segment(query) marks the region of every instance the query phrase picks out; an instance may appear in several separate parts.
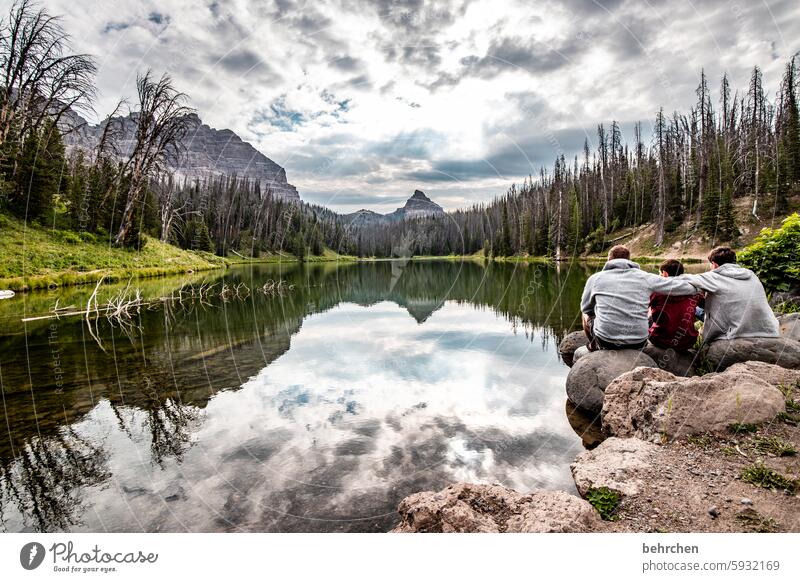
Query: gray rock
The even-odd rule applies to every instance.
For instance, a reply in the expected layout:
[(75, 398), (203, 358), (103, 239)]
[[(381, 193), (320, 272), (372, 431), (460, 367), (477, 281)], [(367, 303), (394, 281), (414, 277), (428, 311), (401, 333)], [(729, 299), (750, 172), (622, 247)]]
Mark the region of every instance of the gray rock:
[(578, 348), (574, 353), (572, 358), (573, 360), (572, 365), (574, 365), (579, 359), (588, 354), (591, 353), (587, 345)]
[(637, 495), (643, 484), (641, 476), (652, 464), (652, 460), (658, 449), (657, 445), (635, 438), (620, 438), (612, 437), (607, 439), (594, 449), (580, 453), (570, 467), (577, 489), (584, 497), (590, 489), (605, 487), (626, 496)]
[(699, 357), (696, 351), (692, 350), (684, 352), (680, 352), (673, 349), (665, 349), (654, 345), (648, 342), (643, 351), (655, 361), (659, 368), (666, 370), (678, 376), (690, 376), (694, 375), (694, 368), (696, 361), (699, 362)]
[[(177, 175), (193, 179), (202, 179), (223, 175), (245, 177), (260, 184), (263, 192), (270, 190), (274, 197), (299, 202), (300, 198), (295, 187), (287, 182), (285, 169), (264, 155), (253, 146), (228, 129), (217, 130), (203, 123), (196, 114), (189, 114), (191, 128), (182, 141), (185, 149), (178, 165), (170, 167)], [(105, 127), (105, 121), (97, 125), (90, 125), (79, 115), (71, 110), (64, 120), (65, 129), (76, 128), (65, 134), (64, 141), (68, 149), (91, 150), (97, 146)], [(121, 155), (129, 155), (133, 148), (136, 128), (136, 113), (128, 116), (113, 118), (121, 135), (117, 143)]]
[(755, 361), (749, 361), (747, 362), (735, 364), (726, 371), (730, 373), (735, 372), (751, 374), (765, 381), (773, 386), (791, 386), (800, 381), (800, 370), (789, 369), (781, 366)]
[(681, 378), (660, 369), (640, 368), (622, 375), (609, 384), (606, 389), (602, 415), (602, 426), (606, 434), (617, 436), (631, 436), (660, 443), (667, 439), (694, 434), (725, 431), (731, 425), (737, 423), (759, 423), (771, 420), (785, 408), (785, 400), (781, 391), (749, 371), (732, 369), (722, 373), (713, 373), (693, 378)]
[(722, 371), (736, 363), (750, 361), (759, 361), (793, 369), (800, 368), (800, 341), (781, 337), (776, 338), (742, 338), (730, 340), (716, 340), (704, 349), (704, 357), (707, 363), (713, 371)]
[(611, 381), (620, 375), (637, 367), (644, 366), (656, 368), (656, 363), (647, 355), (642, 352), (634, 350), (600, 350), (584, 355), (574, 364), (567, 377), (566, 388), (568, 398), (577, 408), (588, 414), (595, 415), (599, 414), (603, 407), (603, 392)]
[(602, 522), (593, 507), (586, 501), (562, 491), (551, 491), (537, 490), (524, 495), (500, 485), (487, 485), (459, 483), (438, 492), (427, 492), (417, 493), (403, 499), (398, 508), (402, 521), (392, 532), (399, 533), (430, 532), (470, 533), (477, 532), (541, 533), (554, 532), (577, 533), (594, 531), (602, 527)]
[(584, 331), (580, 330), (569, 333), (563, 338), (559, 345), (559, 352), (564, 362), (571, 367), (573, 364), (573, 355), (577, 349), (588, 344), (588, 339)]
[(781, 337), (800, 341), (800, 312), (796, 312), (777, 316)]

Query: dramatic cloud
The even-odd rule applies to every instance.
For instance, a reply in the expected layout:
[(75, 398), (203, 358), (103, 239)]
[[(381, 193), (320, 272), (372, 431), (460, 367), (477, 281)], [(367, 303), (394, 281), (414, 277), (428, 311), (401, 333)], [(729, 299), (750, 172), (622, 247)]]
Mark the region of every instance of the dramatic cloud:
[(349, 212), (364, 207), (388, 212), (419, 187), (448, 209), (491, 198), (563, 154), (570, 161), (587, 140), (594, 149), (597, 124), (617, 120), (627, 136), (639, 119), (647, 136), (657, 108), (689, 110), (702, 68), (714, 86), (726, 71), (737, 89), (744, 90), (753, 65), (762, 67), (766, 87), (773, 98), (786, 60), (800, 49), (800, 7), (795, 0), (751, 3), (730, 0), (638, 2), (634, 0), (554, 0), (550, 2), (475, 0), (289, 0), (209, 2), (204, 5), (188, 0), (96, 3), (50, 0), (47, 8), (62, 15), (78, 49), (96, 55), (100, 64), (98, 117), (108, 112), (119, 97), (133, 97), (137, 71), (169, 72), (210, 126), (232, 129), (284, 167), (303, 198)]

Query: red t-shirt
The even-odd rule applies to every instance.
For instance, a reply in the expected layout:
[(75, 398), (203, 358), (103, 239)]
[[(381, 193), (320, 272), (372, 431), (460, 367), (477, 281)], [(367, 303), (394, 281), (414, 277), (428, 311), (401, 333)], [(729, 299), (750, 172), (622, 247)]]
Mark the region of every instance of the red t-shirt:
[(656, 346), (667, 349), (671, 348), (678, 351), (684, 351), (694, 347), (698, 334), (695, 325), (696, 318), (695, 307), (699, 305), (703, 298), (700, 294), (689, 296), (670, 296), (662, 294), (653, 293), (650, 298), (650, 305), (652, 322), (649, 332), (649, 340)]

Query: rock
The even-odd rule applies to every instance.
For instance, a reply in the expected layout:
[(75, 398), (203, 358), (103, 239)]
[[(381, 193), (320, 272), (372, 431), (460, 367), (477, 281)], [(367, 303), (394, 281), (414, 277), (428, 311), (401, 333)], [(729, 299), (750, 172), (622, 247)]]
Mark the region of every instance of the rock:
[[(170, 169), (183, 177), (194, 179), (202, 179), (221, 175), (245, 177), (252, 183), (259, 183), (263, 192), (268, 188), (274, 197), (286, 200), (300, 201), (300, 197), (295, 187), (287, 182), (285, 169), (264, 155), (253, 146), (228, 129), (217, 130), (203, 123), (197, 114), (188, 114), (189, 129), (181, 141), (182, 154), (177, 164), (170, 160)], [(86, 151), (94, 150), (102, 137), (107, 121), (92, 126), (71, 109), (63, 120), (67, 130), (72, 127), (73, 131), (65, 131), (64, 140), (68, 150), (80, 149)], [(116, 142), (120, 155), (127, 156), (133, 149), (137, 123), (134, 114), (115, 118), (119, 132)]]
[(608, 384), (619, 375), (640, 366), (656, 367), (656, 363), (648, 355), (636, 350), (600, 350), (583, 355), (573, 366), (568, 375), (566, 382), (567, 396), (576, 407), (585, 412), (592, 415), (599, 414), (603, 406), (603, 392)]
[(711, 506), (708, 510), (708, 514), (713, 518), (716, 518), (721, 514), (716, 506)]
[(661, 442), (665, 439), (701, 433), (724, 431), (731, 425), (737, 423), (759, 423), (769, 421), (785, 408), (784, 396), (778, 389), (748, 371), (734, 370), (689, 378), (681, 378), (660, 369), (639, 368), (622, 375), (608, 385), (606, 389), (602, 415), (602, 426), (606, 434), (617, 436), (633, 436), (646, 440)]
[(427, 492), (417, 493), (403, 499), (398, 508), (402, 521), (392, 532), (399, 533), (430, 532), (480, 532), (539, 533), (554, 532), (577, 533), (594, 531), (602, 526), (602, 522), (593, 507), (586, 501), (562, 491), (551, 491), (537, 490), (527, 494), (522, 494), (502, 486), (458, 483), (438, 492)]
[(781, 337), (777, 338), (742, 338), (730, 340), (716, 340), (704, 349), (704, 358), (713, 371), (722, 371), (736, 363), (750, 361), (759, 361), (794, 369), (800, 368), (800, 341)]
[(742, 498), (740, 502), (744, 505), (752, 505), (753, 503), (751, 499), (747, 498)]
[(796, 312), (778, 316), (777, 318), (779, 323), (779, 330), (782, 337), (795, 340), (800, 340), (800, 312)]
[(590, 353), (588, 346), (582, 346), (577, 349), (574, 353), (572, 359), (572, 366), (576, 362), (582, 357)]
[(582, 443), (585, 448), (591, 449), (599, 445), (606, 438), (602, 433), (599, 415), (591, 416), (577, 409), (574, 404), (567, 399), (565, 403), (565, 410), (566, 416), (570, 425), (577, 435), (581, 437)]
[(665, 349), (654, 345), (650, 342), (643, 348), (643, 352), (650, 356), (656, 363), (659, 368), (666, 370), (678, 376), (690, 376), (694, 375), (694, 371), (695, 359), (699, 360), (697, 352), (693, 350), (684, 352), (680, 352), (673, 349)]
[(577, 489), (584, 497), (590, 489), (605, 487), (629, 497), (638, 494), (643, 484), (639, 475), (651, 466), (653, 457), (658, 450), (658, 446), (636, 438), (620, 438), (612, 437), (607, 439), (594, 449), (580, 453), (570, 467)]
[(747, 362), (735, 364), (726, 371), (731, 372), (747, 373), (756, 376), (774, 386), (791, 386), (800, 381), (800, 370), (787, 369), (781, 366), (755, 361), (747, 361)]
[(588, 339), (582, 330), (572, 332), (566, 335), (559, 344), (559, 352), (566, 365), (571, 367), (573, 364), (573, 353), (579, 348), (588, 345)]

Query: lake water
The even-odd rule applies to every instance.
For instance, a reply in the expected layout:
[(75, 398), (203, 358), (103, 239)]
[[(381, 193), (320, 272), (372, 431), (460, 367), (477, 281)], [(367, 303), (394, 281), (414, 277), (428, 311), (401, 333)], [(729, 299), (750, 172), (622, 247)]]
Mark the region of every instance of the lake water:
[[(567, 371), (555, 349), (562, 335), (579, 327), (579, 298), (591, 268), (577, 263), (559, 265), (397, 261), (358, 264), (260, 265), (211, 274), (135, 282), (146, 298), (167, 297), (182, 285), (245, 283), (252, 290), (269, 280), (285, 279), (294, 289), (273, 297), (256, 292), (241, 298), (155, 302), (124, 325), (100, 316), (90, 328), (81, 316), (21, 322), (58, 306), (84, 306), (94, 287), (28, 294), (0, 302), (0, 375), (4, 426), (0, 426), (0, 527), (6, 531), (387, 531), (397, 522), (396, 504), (409, 493), (440, 489), (456, 481), (499, 483), (524, 491), (541, 487), (575, 492), (568, 465), (583, 447), (566, 407), (564, 383)], [(101, 304), (121, 286), (102, 287)]]

